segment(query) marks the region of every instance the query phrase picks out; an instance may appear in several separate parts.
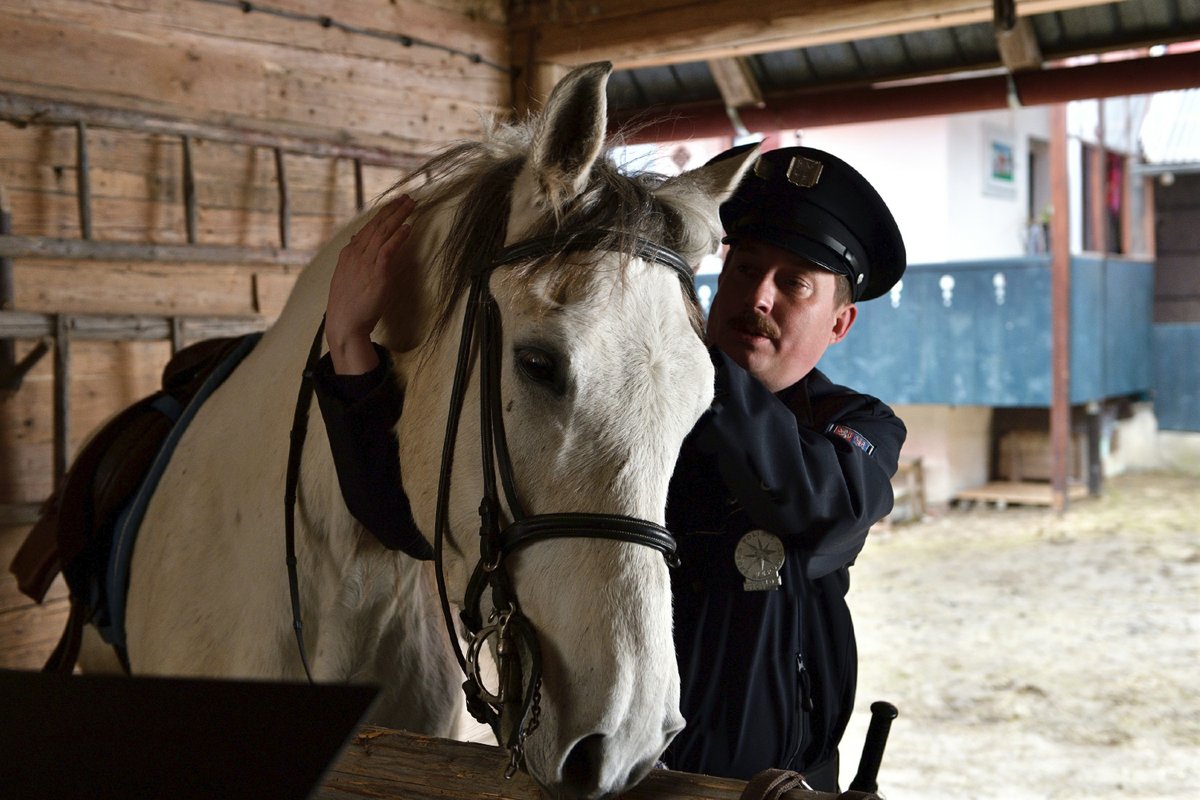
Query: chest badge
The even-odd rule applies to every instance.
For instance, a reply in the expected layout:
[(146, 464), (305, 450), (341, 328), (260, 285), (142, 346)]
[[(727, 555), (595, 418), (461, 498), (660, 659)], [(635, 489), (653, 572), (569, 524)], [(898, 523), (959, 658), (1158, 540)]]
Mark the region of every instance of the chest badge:
[(735, 564), (740, 573), (746, 578), (744, 585), (745, 591), (768, 591), (778, 589), (782, 584), (779, 571), (785, 561), (785, 551), (782, 541), (775, 535), (763, 530), (752, 530), (741, 537), (735, 549), (734, 556)]

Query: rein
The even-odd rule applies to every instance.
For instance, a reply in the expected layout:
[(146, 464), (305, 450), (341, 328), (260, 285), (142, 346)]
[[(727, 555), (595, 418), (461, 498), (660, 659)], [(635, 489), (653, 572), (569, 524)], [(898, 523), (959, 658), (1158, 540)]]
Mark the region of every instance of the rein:
[[(506, 779), (524, 766), (524, 742), (538, 725), (540, 710), (541, 656), (535, 631), (519, 607), (504, 558), (517, 549), (542, 540), (554, 538), (601, 538), (647, 546), (662, 552), (669, 566), (677, 566), (676, 545), (670, 533), (658, 523), (623, 515), (584, 513), (527, 514), (518, 497), (504, 427), (500, 386), (502, 347), (500, 312), (489, 286), (490, 276), (498, 267), (569, 252), (615, 249), (607, 231), (598, 230), (566, 235), (537, 237), (503, 248), (474, 271), (463, 322), (440, 466), (434, 541), (437, 586), (443, 614), (456, 658), (466, 678), (462, 686), (471, 716), (492, 728), (500, 745), (510, 751)], [(480, 504), (479, 559), (468, 582), (460, 618), (470, 637), (465, 654), (459, 643), (445, 579), (443, 552), (448, 523), (453, 457), (471, 360), (477, 350), (479, 357), (481, 450), (484, 494)], [(300, 461), (311, 394), (311, 374), (320, 355), (323, 320), (313, 344), (300, 389), (291, 437), (285, 498), (288, 572), (295, 634), (307, 676), (312, 680), (303, 643), (295, 552), (294, 513)], [(697, 303), (692, 268), (677, 252), (638, 236), (632, 239), (634, 255), (674, 269), (688, 302)], [(494, 636), (499, 677), (496, 693), (485, 688), (480, 672), (482, 651)], [(484, 592), (490, 588), (493, 608), (485, 623), (480, 609)], [(501, 527), (501, 489), (512, 520)]]

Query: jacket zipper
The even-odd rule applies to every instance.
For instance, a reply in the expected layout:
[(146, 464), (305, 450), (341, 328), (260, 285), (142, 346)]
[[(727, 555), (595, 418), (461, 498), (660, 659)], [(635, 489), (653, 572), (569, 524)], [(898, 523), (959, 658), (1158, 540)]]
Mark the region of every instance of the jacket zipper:
[(794, 743), (790, 753), (782, 766), (786, 769), (790, 767), (798, 756), (803, 744), (804, 718), (814, 707), (811, 691), (811, 678), (804, 662), (803, 653), (797, 653), (796, 657), (798, 688), (796, 712), (794, 722)]

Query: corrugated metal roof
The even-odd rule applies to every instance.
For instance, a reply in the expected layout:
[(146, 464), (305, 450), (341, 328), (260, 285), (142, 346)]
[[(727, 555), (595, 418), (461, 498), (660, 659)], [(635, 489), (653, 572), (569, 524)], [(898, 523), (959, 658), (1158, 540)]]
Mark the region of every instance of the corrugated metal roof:
[(1191, 164), (1200, 163), (1200, 89), (1157, 93), (1152, 97), (1141, 127), (1140, 135), (1145, 162), (1155, 165)]
[[(992, 24), (979, 23), (747, 56), (747, 62), (765, 95), (795, 92), (823, 87), (873, 84), (891, 80), (935, 74), (1002, 69)], [(1200, 0), (1126, 0), (1118, 2), (1038, 15), (1029, 17), (1044, 61), (1080, 55), (1200, 38)], [(634, 112), (690, 102), (719, 101), (720, 93), (705, 62), (617, 71), (609, 82), (609, 108), (615, 112)]]

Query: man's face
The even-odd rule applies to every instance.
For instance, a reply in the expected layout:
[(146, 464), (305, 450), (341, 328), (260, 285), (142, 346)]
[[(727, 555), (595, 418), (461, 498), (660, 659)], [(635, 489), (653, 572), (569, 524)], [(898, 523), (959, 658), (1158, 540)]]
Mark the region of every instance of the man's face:
[(856, 316), (856, 306), (837, 302), (838, 281), (843, 278), (779, 247), (754, 240), (741, 240), (731, 249), (718, 280), (718, 290), (711, 306), (707, 330), (709, 340), (774, 392), (790, 386), (811, 371), (830, 344), (840, 341), (848, 332)]

